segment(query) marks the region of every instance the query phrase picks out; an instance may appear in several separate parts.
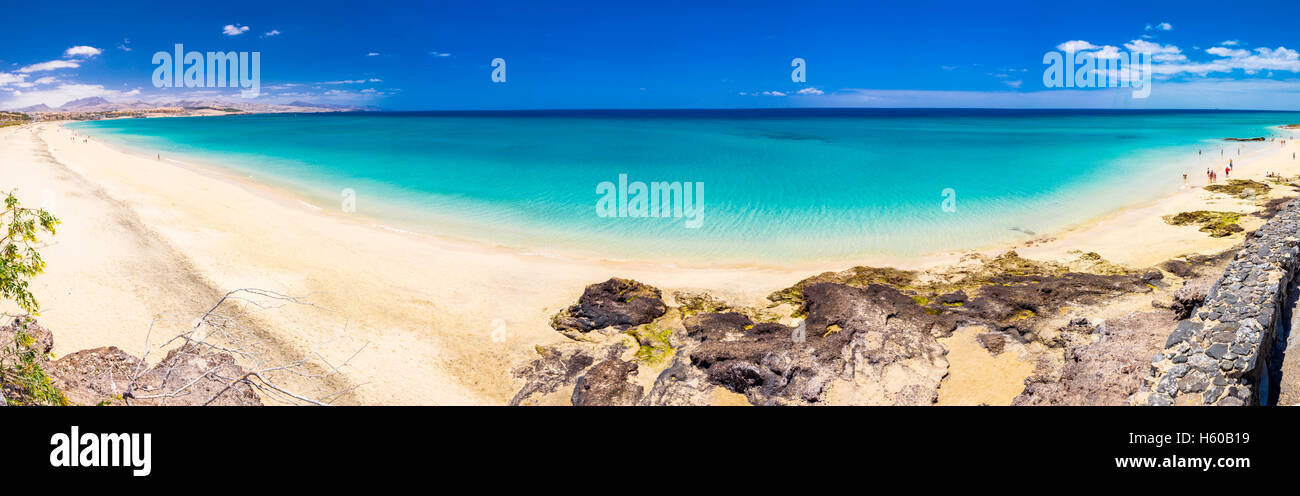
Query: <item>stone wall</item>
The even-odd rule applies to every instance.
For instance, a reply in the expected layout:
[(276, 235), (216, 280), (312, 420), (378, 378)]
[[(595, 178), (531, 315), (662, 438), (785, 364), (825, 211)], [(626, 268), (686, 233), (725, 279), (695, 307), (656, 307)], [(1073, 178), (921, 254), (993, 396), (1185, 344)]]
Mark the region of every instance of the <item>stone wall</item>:
[(1288, 297), (1287, 292), (1297, 271), (1300, 237), (1300, 200), (1286, 207), (1259, 229), (1247, 236), (1243, 246), (1228, 266), (1223, 277), (1214, 284), (1202, 305), (1191, 318), (1181, 321), (1166, 342), (1164, 351), (1152, 359), (1151, 370), (1140, 392), (1133, 397), (1133, 403), (1141, 405), (1211, 405), (1234, 406), (1259, 404), (1258, 390), (1262, 375), (1268, 370), (1268, 359)]

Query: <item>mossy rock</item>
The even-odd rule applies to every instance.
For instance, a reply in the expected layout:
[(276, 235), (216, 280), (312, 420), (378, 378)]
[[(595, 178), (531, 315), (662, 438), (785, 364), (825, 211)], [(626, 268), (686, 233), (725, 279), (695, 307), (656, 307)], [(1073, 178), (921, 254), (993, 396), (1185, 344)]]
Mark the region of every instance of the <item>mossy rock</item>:
[(841, 284), (854, 287), (866, 287), (872, 284), (883, 284), (901, 288), (910, 288), (916, 279), (918, 272), (885, 267), (881, 268), (864, 266), (859, 266), (839, 272), (826, 272), (800, 281), (793, 286), (774, 292), (767, 298), (775, 303), (787, 302), (797, 306), (803, 306), (803, 289), (809, 285), (827, 282)]
[(675, 353), (675, 348), (671, 342), (672, 330), (652, 323), (635, 327), (628, 330), (627, 334), (633, 337), (640, 345), (634, 356), (639, 360), (651, 364), (662, 364)]
[(772, 293), (767, 298), (776, 303), (787, 302), (801, 308), (803, 304), (803, 289), (809, 285), (826, 282), (841, 284), (854, 287), (865, 287), (875, 284), (887, 285), (912, 294), (913, 301), (920, 306), (930, 306), (935, 295), (950, 293), (957, 291), (971, 291), (990, 284), (998, 284), (997, 279), (1007, 276), (1026, 276), (1043, 277), (1058, 276), (1073, 272), (1079, 272), (1102, 275), (1125, 275), (1135, 273), (1132, 269), (1108, 262), (1095, 252), (1081, 253), (1078, 260), (1065, 264), (1053, 262), (1042, 262), (1021, 257), (1016, 251), (1012, 250), (991, 259), (982, 259), (978, 266), (923, 279), (918, 271), (860, 266), (839, 272), (826, 272), (800, 281), (793, 286)]
[(1225, 184), (1214, 184), (1206, 186), (1204, 189), (1209, 192), (1226, 194), (1242, 198), (1248, 198), (1253, 195), (1258, 197), (1267, 195), (1271, 188), (1268, 184), (1252, 180), (1236, 179), (1231, 179)]
[(681, 313), (682, 318), (701, 313), (719, 313), (733, 310), (731, 306), (725, 302), (707, 293), (701, 292), (677, 291), (673, 293), (673, 297), (676, 302)]
[(1178, 226), (1193, 225), (1200, 226), (1200, 231), (1209, 233), (1211, 237), (1225, 237), (1244, 230), (1237, 223), (1243, 215), (1239, 213), (1199, 210), (1197, 211), (1183, 212), (1173, 215), (1163, 217), (1164, 221), (1169, 224)]

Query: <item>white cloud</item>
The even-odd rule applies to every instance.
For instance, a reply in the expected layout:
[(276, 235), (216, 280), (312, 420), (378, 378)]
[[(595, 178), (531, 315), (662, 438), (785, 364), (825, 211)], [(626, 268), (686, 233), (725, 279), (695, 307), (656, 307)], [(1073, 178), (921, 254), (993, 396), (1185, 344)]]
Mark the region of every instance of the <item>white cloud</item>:
[(368, 79), (342, 80), (321, 82), (319, 83), (311, 83), (314, 84), (333, 85), (348, 84), (352, 84), (375, 83), (382, 82), (382, 79), (376, 78), (370, 78)]
[(821, 95), (825, 93), (823, 91), (814, 87), (807, 88), (801, 89), (795, 93), (802, 95)]
[(125, 52), (129, 52), (133, 49), (129, 47), (130, 42), (129, 38), (124, 38), (122, 42), (116, 47), (120, 50)]
[(782, 97), (787, 96), (787, 94), (783, 92), (777, 91), (765, 91), (760, 94), (766, 96), (775, 96)]
[(1231, 49), (1223, 47), (1212, 47), (1205, 52), (1222, 58), (1206, 62), (1185, 62), (1185, 58), (1177, 63), (1157, 64), (1152, 67), (1153, 72), (1158, 75), (1172, 76), (1185, 73), (1204, 76), (1213, 73), (1223, 73), (1241, 70), (1247, 74), (1255, 74), (1261, 71), (1277, 71), (1300, 72), (1300, 52), (1280, 46), (1274, 49), (1262, 47), (1250, 51), (1242, 49)]
[(432, 56), (439, 57), (448, 57), (452, 54), (444, 52), (432, 51), (428, 53)]
[(102, 54), (102, 50), (94, 47), (81, 45), (83, 46), (73, 46), (64, 51), (64, 57), (82, 57), (87, 58), (96, 56)]
[(1177, 62), (1187, 60), (1187, 57), (1181, 53), (1181, 49), (1176, 46), (1171, 44), (1165, 45), (1144, 40), (1133, 40), (1123, 45), (1132, 52), (1142, 52), (1151, 54), (1153, 62)]
[(19, 72), (27, 73), (52, 70), (67, 68), (77, 68), (81, 66), (76, 61), (58, 60), (51, 60), (53, 61), (43, 62), (22, 67)]
[(249, 26), (240, 26), (228, 24), (224, 26), (222, 31), (224, 35), (229, 36), (236, 36), (242, 34), (250, 30)]
[(1069, 52), (1091, 52), (1094, 57), (1102, 59), (1113, 59), (1119, 57), (1118, 47), (1109, 45), (1099, 46), (1083, 40), (1072, 40), (1056, 45), (1057, 50)]
[(27, 76), (24, 74), (15, 74), (0, 72), (0, 86), (5, 86), (9, 84), (18, 83), (22, 83)]
[(1075, 40), (1069, 41), (1057, 45), (1057, 49), (1062, 51), (1075, 52), (1098, 49), (1101, 48), (1089, 42), (1082, 40)]
[(1300, 72), (1300, 52), (1279, 46), (1276, 50), (1264, 47), (1256, 48), (1254, 54), (1232, 57), (1228, 63), (1235, 69), (1241, 69), (1250, 74), (1263, 70), (1280, 70), (1294, 72)]
[[(1135, 39), (1122, 45), (1129, 51), (1147, 53), (1151, 55), (1153, 73), (1161, 79), (1167, 79), (1179, 75), (1198, 75), (1203, 77), (1213, 73), (1224, 73), (1239, 70), (1252, 75), (1264, 71), (1279, 71), (1300, 72), (1300, 52), (1280, 46), (1272, 49), (1265, 47), (1248, 50), (1234, 47), (1245, 44), (1237, 40), (1229, 40), (1203, 51), (1219, 58), (1206, 61), (1192, 61), (1177, 45), (1163, 44), (1142, 39)], [(1096, 58), (1113, 59), (1120, 55), (1118, 48), (1110, 45), (1099, 46), (1083, 40), (1072, 40), (1056, 46), (1061, 51), (1091, 52)], [(1197, 47), (1193, 54), (1202, 51)]]
[(1094, 57), (1101, 59), (1114, 59), (1119, 57), (1118, 47), (1108, 45), (1103, 47), (1098, 51), (1094, 53)]
[(282, 33), (281, 32), (275, 29), (272, 30), (263, 34), (263, 36), (267, 37), (271, 37), (280, 35)]
[(1012, 88), (1018, 89), (1022, 86), (1023, 82), (1022, 80), (1010, 80), (1006, 81), (1003, 81), (1003, 83)]
[(379, 56), (381, 54), (377, 52), (370, 52), (366, 54), (369, 57)]
[(1249, 51), (1241, 49), (1231, 49), (1223, 47), (1213, 47), (1204, 51), (1210, 54), (1225, 57), (1244, 57), (1250, 55)]
[(1282, 81), (1259, 79), (1245, 80), (1206, 79), (1189, 82), (1166, 82), (1155, 85), (1150, 96), (1145, 99), (1133, 99), (1131, 88), (1084, 89), (1057, 89), (1034, 91), (975, 91), (840, 89), (822, 96), (806, 98), (801, 104), (830, 107), (944, 108), (1191, 108), (1290, 109), (1300, 108), (1300, 78)]

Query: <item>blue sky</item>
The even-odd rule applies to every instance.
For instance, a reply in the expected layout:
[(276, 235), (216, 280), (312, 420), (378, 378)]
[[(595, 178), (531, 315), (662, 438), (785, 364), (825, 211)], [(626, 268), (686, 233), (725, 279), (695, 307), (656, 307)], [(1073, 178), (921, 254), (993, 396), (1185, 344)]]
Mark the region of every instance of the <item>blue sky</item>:
[[(373, 105), (388, 109), (709, 108), (828, 106), (934, 107), (1263, 108), (1300, 110), (1300, 31), (1294, 27), (1300, 7), (1273, 2), (1007, 2), (995, 7), (981, 2), (916, 0), (905, 2), (358, 2), (316, 2), (298, 5), (235, 1), (216, 3), (25, 2), (7, 6), (6, 40), (0, 48), (0, 109), (43, 103), (54, 106), (77, 97), (100, 96), (112, 100), (199, 98), (240, 99), (228, 88), (154, 88), (152, 54), (183, 43), (187, 50), (261, 52), (261, 94), (253, 101), (282, 103), (294, 100)], [(1156, 75), (1150, 98), (1134, 99), (1129, 89), (1064, 89), (1043, 87), (1044, 54), (1072, 41), (1095, 50), (1154, 51)], [(492, 83), (490, 61), (499, 57), (507, 61), (506, 83)], [(807, 82), (791, 82), (791, 59), (807, 60)]]

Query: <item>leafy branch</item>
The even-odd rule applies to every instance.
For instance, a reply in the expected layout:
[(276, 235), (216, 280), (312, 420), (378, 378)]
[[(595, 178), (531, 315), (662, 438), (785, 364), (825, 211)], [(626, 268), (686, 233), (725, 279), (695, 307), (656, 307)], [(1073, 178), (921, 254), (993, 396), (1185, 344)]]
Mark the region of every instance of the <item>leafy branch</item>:
[(0, 299), (13, 299), (19, 308), (34, 315), (39, 315), (39, 303), (28, 289), (30, 279), (44, 271), (45, 263), (36, 249), (41, 233), (55, 234), (57, 225), (62, 221), (43, 209), (22, 208), (15, 194), (11, 191), (6, 193), (4, 200), (4, 210), (0, 212), (0, 254)]

